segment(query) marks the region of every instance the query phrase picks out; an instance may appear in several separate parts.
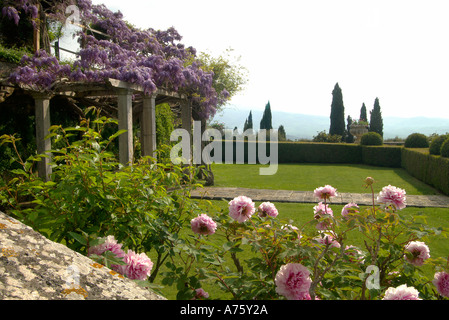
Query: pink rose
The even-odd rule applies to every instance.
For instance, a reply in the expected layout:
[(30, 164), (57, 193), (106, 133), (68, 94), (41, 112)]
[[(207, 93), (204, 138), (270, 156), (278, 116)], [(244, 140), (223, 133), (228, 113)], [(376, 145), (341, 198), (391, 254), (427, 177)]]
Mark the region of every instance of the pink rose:
[(275, 278), (276, 292), (289, 300), (307, 300), (309, 296), (309, 289), (312, 282), (310, 278), (310, 273), (306, 267), (301, 264), (297, 263), (288, 263), (290, 264), (283, 265), (277, 273)]
[(334, 197), (338, 195), (336, 191), (337, 191), (336, 189), (329, 185), (325, 185), (324, 187), (320, 187), (314, 190), (314, 195), (319, 199), (330, 199), (330, 197)]
[(381, 203), (383, 203), (387, 205), (391, 205), (395, 207), (395, 209), (402, 209), (406, 207), (406, 194), (405, 190), (389, 185), (385, 187), (384, 187), (377, 197), (377, 201)]
[(432, 282), (436, 287), (439, 294), (446, 297), (449, 297), (449, 273), (445, 272), (439, 272), (434, 274), (434, 279)]
[(409, 287), (408, 288), (406, 284), (403, 284), (396, 288), (390, 287), (386, 290), (384, 298), (381, 300), (423, 300), (418, 297), (419, 293), (414, 287)]
[(429, 258), (430, 258), (429, 249), (429, 248), (424, 242), (416, 241), (411, 241), (410, 243), (405, 246), (406, 253), (405, 257), (408, 262), (416, 266), (421, 266), (425, 263), (423, 262)]
[(259, 205), (258, 210), (260, 218), (261, 217), (269, 216), (272, 217), (276, 217), (278, 214), (278, 212), (274, 204), (270, 202), (263, 202), (263, 203)]
[(137, 254), (132, 250), (128, 250), (123, 259), (126, 265), (121, 265), (115, 266), (114, 270), (126, 276), (130, 279), (135, 280), (145, 280), (150, 274), (153, 264), (151, 260), (147, 256), (145, 253)]
[(255, 206), (251, 199), (245, 196), (240, 196), (235, 198), (229, 202), (229, 212), (231, 217), (235, 220), (239, 222), (244, 222), (250, 218), (255, 212)]
[(214, 234), (217, 228), (217, 224), (214, 222), (212, 218), (205, 214), (202, 214), (197, 217), (191, 220), (191, 225), (192, 231), (198, 234), (203, 235), (209, 235)]

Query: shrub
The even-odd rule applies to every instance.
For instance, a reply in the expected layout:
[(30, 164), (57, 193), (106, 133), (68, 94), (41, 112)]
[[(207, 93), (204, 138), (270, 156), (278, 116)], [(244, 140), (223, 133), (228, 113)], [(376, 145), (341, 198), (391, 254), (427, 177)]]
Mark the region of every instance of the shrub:
[(424, 134), (418, 133), (411, 133), (406, 139), (404, 145), (407, 148), (425, 148), (429, 147), (428, 139), (427, 138)]
[(342, 137), (341, 135), (333, 134), (327, 134), (325, 130), (318, 133), (317, 136), (314, 136), (312, 141), (315, 142), (322, 142), (333, 143), (337, 143), (342, 141)]
[(431, 142), (429, 148), (429, 153), (435, 155), (440, 155), (441, 153), (441, 149), (442, 145), (447, 138), (449, 138), (449, 134), (445, 134), (447, 135), (440, 135), (434, 138)]
[[(94, 235), (101, 237), (112, 235), (128, 249), (138, 252), (155, 252), (157, 259), (154, 265), (151, 281), (155, 278), (161, 265), (169, 256), (174, 254), (173, 248), (182, 238), (177, 236), (182, 227), (189, 223), (197, 205), (189, 198), (189, 190), (193, 186), (189, 168), (159, 161), (156, 166), (153, 159), (149, 157), (142, 158), (131, 166), (124, 166), (118, 162), (113, 153), (108, 150), (110, 146), (122, 132), (118, 131), (106, 138), (102, 138), (103, 129), (109, 124), (118, 121), (103, 117), (93, 120), (83, 120), (79, 126), (68, 128), (52, 125), (50, 135), (60, 147), (53, 150), (53, 172), (50, 182), (42, 181), (33, 170), (35, 162), (39, 161), (42, 155), (32, 156), (24, 161), (19, 154), (17, 160), (22, 168), (11, 171), (12, 178), (0, 187), (0, 205), (7, 213), (16, 217), (51, 240), (64, 243), (72, 249), (88, 253), (90, 241), (85, 240), (86, 246), (82, 246), (83, 235)], [(9, 143), (15, 146), (16, 140), (13, 136), (3, 135), (0, 139), (0, 144)], [(82, 138), (78, 140), (69, 141), (79, 134)]]
[(442, 157), (444, 157), (448, 158), (449, 156), (449, 137), (442, 143), (440, 152)]
[(362, 145), (369, 146), (382, 145), (383, 143), (383, 139), (381, 135), (379, 133), (375, 132), (369, 132), (362, 135), (360, 143)]

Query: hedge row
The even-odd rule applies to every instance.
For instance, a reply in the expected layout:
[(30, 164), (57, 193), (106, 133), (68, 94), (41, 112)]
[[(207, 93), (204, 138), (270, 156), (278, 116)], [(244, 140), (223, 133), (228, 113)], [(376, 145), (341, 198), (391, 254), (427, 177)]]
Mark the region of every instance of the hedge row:
[[(324, 143), (278, 142), (278, 163), (337, 163), (360, 164), (366, 164), (378, 166), (397, 167), (401, 166), (401, 147), (381, 146), (362, 146), (354, 144), (332, 143)], [(237, 148), (243, 148), (243, 155), (244, 163), (248, 163), (248, 151), (249, 145), (256, 153), (256, 163), (260, 163), (258, 153), (259, 144), (257, 143), (239, 142), (234, 141), (232, 146), (233, 154), (233, 163), (237, 158)], [(225, 144), (228, 144), (229, 149), (231, 141), (227, 141), (223, 143), (223, 163), (228, 156), (228, 161), (232, 161), (230, 155), (225, 152)], [(270, 158), (270, 143), (266, 143), (266, 156)]]
[(444, 157), (421, 153), (421, 152), (403, 148), (401, 154), (401, 164), (404, 169), (413, 176), (425, 183), (430, 185), (436, 188), (445, 194), (449, 196), (449, 159)]

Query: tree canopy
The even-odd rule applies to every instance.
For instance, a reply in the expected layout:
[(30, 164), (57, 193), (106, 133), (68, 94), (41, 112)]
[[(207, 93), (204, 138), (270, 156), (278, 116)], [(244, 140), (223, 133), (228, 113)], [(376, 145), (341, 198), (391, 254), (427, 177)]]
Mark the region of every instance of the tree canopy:
[(269, 100), (267, 104), (266, 104), (264, 112), (262, 118), (260, 122), (260, 129), (264, 129), (269, 130), (273, 129), (272, 124), (272, 116), (270, 103)]
[(342, 91), (337, 82), (332, 92), (333, 99), (332, 99), (330, 119), (330, 126), (329, 135), (339, 135), (344, 137), (345, 133), (345, 128), (344, 107), (343, 100)]

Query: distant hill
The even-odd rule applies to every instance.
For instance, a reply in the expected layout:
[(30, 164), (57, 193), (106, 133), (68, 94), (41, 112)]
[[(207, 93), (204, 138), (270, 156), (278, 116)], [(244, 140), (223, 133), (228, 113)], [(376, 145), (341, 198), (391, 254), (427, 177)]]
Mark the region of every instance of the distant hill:
[[(293, 140), (298, 139), (311, 139), (319, 132), (324, 130), (328, 133), (330, 124), (329, 116), (319, 116), (293, 113), (274, 111), (272, 109), (272, 119), (273, 127), (277, 129), (280, 125), (284, 126), (288, 138)], [(428, 135), (435, 133), (442, 134), (449, 132), (449, 119), (439, 118), (417, 117), (411, 118), (389, 117), (383, 117), (384, 129), (384, 139), (388, 139), (397, 137), (405, 139), (409, 134), (416, 132), (422, 133)], [(232, 129), (236, 127), (242, 132), (245, 119), (248, 117), (250, 110), (243, 109), (239, 110), (229, 108), (214, 117), (213, 121), (224, 123), (227, 128)], [(258, 129), (263, 110), (252, 110), (254, 129)]]

